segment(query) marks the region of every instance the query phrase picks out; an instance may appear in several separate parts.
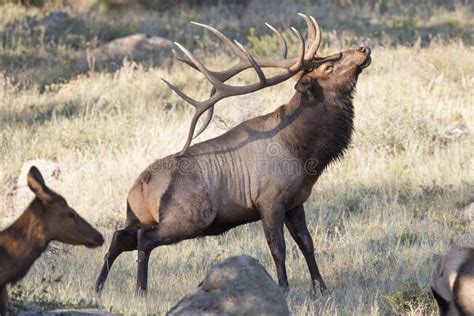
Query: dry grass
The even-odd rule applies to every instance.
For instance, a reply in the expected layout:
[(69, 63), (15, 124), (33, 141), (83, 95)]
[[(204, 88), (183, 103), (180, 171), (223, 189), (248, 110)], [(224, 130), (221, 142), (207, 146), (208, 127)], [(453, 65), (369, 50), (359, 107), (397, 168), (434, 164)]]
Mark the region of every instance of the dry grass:
[[(372, 65), (360, 77), (355, 101), (356, 119), (353, 145), (342, 161), (331, 166), (320, 179), (306, 205), (309, 226), (316, 245), (317, 260), (333, 294), (326, 297), (311, 294), (307, 269), (304, 260), (291, 240), (287, 240), (287, 266), (292, 290), (287, 297), (293, 314), (381, 314), (395, 311), (410, 314), (429, 314), (434, 312), (434, 302), (429, 295), (429, 276), (432, 264), (440, 254), (452, 245), (473, 245), (474, 227), (459, 210), (474, 198), (474, 148), (471, 134), (450, 139), (445, 132), (461, 123), (474, 132), (474, 48), (455, 41), (450, 43), (433, 43), (426, 48), (409, 47), (375, 48)], [(183, 144), (190, 113), (186, 106), (167, 90), (158, 78), (162, 76), (178, 83), (197, 97), (206, 97), (209, 88), (203, 81), (195, 82), (196, 73), (179, 65), (148, 69), (129, 63), (114, 73), (98, 73), (93, 77), (81, 75), (66, 83), (49, 86), (40, 94), (37, 89), (18, 89), (6, 79), (0, 79), (0, 156), (0, 217), (14, 213), (8, 191), (23, 162), (30, 159), (46, 158), (58, 161), (62, 171), (61, 178), (52, 184), (86, 219), (99, 226), (109, 241), (114, 228), (119, 227), (124, 218), (126, 193), (139, 172), (154, 160), (179, 150)], [(125, 253), (116, 263), (101, 298), (92, 291), (107, 246), (97, 250), (63, 247), (59, 254), (49, 253), (37, 262), (28, 276), (13, 290), (15, 299), (44, 306), (96, 306), (129, 314), (162, 314), (186, 293), (195, 288), (212, 264), (230, 255), (247, 254), (255, 257), (275, 276), (273, 264), (259, 223), (237, 228), (222, 236), (189, 241), (154, 250), (150, 265), (149, 293), (148, 298), (134, 297), (136, 265), (136, 253)], [(247, 117), (269, 111), (288, 100), (293, 84), (289, 82), (251, 95), (225, 101), (217, 107), (218, 117), (229, 126)], [(215, 123), (200, 139), (205, 139), (222, 133), (225, 123)], [(230, 59), (224, 55), (207, 61), (218, 68), (217, 60)]]

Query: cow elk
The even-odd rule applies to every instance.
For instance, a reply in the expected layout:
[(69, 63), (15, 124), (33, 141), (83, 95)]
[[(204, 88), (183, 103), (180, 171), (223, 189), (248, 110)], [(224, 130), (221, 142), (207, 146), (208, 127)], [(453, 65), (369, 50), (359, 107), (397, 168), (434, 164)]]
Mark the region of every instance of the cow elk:
[(41, 174), (37, 168), (33, 166), (28, 173), (27, 180), (28, 185), (35, 195), (34, 199), (18, 219), (4, 231), (0, 232), (0, 315), (6, 315), (8, 302), (7, 285), (15, 283), (24, 277), (34, 262), (46, 249), (49, 243), (53, 240), (73, 245), (84, 245), (90, 248), (101, 246), (104, 241), (102, 235), (74, 211), (67, 203), (64, 198), (47, 187)]
[(474, 315), (474, 248), (460, 248), (451, 250), (438, 260), (432, 271), (431, 282), (432, 292), (439, 306), (440, 315), (445, 316), (468, 315)]
[[(281, 287), (288, 288), (285, 260), (284, 225), (300, 248), (308, 265), (313, 287), (325, 292), (326, 288), (315, 260), (313, 242), (307, 227), (303, 203), (307, 200), (321, 172), (332, 162), (341, 157), (350, 143), (353, 127), (353, 93), (359, 75), (371, 62), (371, 49), (365, 46), (324, 57), (317, 56), (322, 32), (314, 18), (301, 14), (308, 27), (307, 44), (297, 29), (291, 28), (299, 40), (299, 52), (296, 58), (286, 59), (286, 43), (283, 36), (275, 29), (269, 26), (281, 39), (283, 56), (279, 59), (256, 59), (240, 44), (230, 40), (218, 30), (206, 25), (194, 23), (212, 32), (234, 51), (240, 59), (239, 63), (224, 71), (210, 71), (187, 50), (178, 43), (175, 44), (185, 56), (178, 58), (201, 72), (213, 86), (209, 100), (196, 101), (165, 80), (166, 84), (178, 95), (194, 107), (195, 113), (184, 149), (180, 152), (155, 161), (136, 180), (128, 194), (125, 228), (115, 232), (96, 285), (96, 291), (100, 291), (115, 260), (124, 251), (138, 250), (137, 291), (146, 291), (149, 255), (153, 248), (193, 238), (221, 234), (236, 226), (260, 220), (276, 267), (278, 282)], [(269, 114), (257, 117), (244, 122), (220, 136), (189, 147), (197, 121), (204, 112), (208, 111), (207, 121), (211, 117), (214, 104), (224, 98), (251, 93), (285, 81), (291, 78), (296, 78), (295, 91), (289, 102)], [(260, 82), (244, 86), (233, 86), (224, 82), (246, 69), (254, 68)], [(280, 73), (268, 78), (261, 67), (271, 67), (285, 69)]]

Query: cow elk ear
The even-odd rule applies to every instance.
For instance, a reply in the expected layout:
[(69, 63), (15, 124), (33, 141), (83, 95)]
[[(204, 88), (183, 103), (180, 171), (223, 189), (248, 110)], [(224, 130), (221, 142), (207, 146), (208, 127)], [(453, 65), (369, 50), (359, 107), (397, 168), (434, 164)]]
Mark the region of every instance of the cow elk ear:
[(51, 195), (49, 194), (49, 190), (46, 185), (43, 177), (39, 170), (34, 166), (32, 166), (27, 176), (27, 182), (28, 186), (33, 193), (44, 203), (49, 203), (52, 199)]
[(312, 87), (312, 81), (311, 77), (307, 76), (304, 76), (300, 79), (299, 79), (295, 86), (295, 88), (298, 92), (302, 93), (306, 93), (310, 91)]

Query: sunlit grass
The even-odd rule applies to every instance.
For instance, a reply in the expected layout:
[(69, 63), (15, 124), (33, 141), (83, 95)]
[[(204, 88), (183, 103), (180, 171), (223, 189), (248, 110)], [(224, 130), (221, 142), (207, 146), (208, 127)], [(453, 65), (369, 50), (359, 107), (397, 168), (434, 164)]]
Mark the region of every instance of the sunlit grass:
[[(293, 313), (297, 315), (369, 314), (374, 315), (397, 312), (411, 314), (435, 314), (435, 305), (429, 294), (429, 276), (433, 262), (448, 248), (454, 245), (473, 245), (474, 224), (460, 210), (474, 198), (474, 146), (472, 139), (474, 116), (474, 48), (458, 39), (444, 43), (433, 42), (427, 46), (375, 46), (373, 53), (373, 63), (360, 77), (354, 102), (356, 115), (354, 140), (343, 160), (330, 166), (318, 181), (306, 205), (307, 221), (315, 243), (318, 263), (332, 293), (325, 297), (311, 294), (308, 272), (303, 258), (287, 234), (287, 265), (291, 289), (287, 299)], [(149, 294), (147, 298), (135, 297), (136, 252), (123, 254), (114, 266), (102, 296), (96, 296), (93, 287), (114, 229), (121, 226), (125, 217), (125, 202), (127, 191), (140, 172), (151, 162), (181, 149), (185, 139), (191, 113), (189, 107), (169, 91), (159, 78), (164, 77), (177, 84), (194, 97), (203, 99), (208, 96), (209, 86), (198, 73), (182, 65), (166, 61), (164, 66), (147, 68), (128, 61), (116, 72), (98, 72), (91, 76), (80, 74), (61, 84), (46, 85), (41, 93), (37, 83), (20, 87), (11, 76), (0, 76), (0, 226), (5, 227), (22, 209), (14, 209), (12, 192), (21, 166), (26, 160), (44, 158), (57, 161), (61, 169), (60, 179), (49, 182), (80, 214), (106, 234), (106, 246), (96, 250), (58, 245), (59, 251), (49, 252), (36, 263), (28, 276), (10, 291), (15, 303), (33, 303), (43, 308), (62, 307), (95, 307), (131, 314), (163, 314), (184, 295), (196, 287), (212, 264), (232, 255), (247, 254), (256, 257), (274, 277), (273, 262), (259, 222), (240, 227), (222, 236), (193, 240), (154, 250), (150, 265)], [(289, 81), (260, 92), (223, 101), (216, 106), (216, 119), (198, 141), (216, 136), (245, 119), (270, 111), (287, 101), (293, 92), (294, 83)], [(321, 48), (324, 54), (351, 47), (340, 33), (326, 34), (330, 44)], [(233, 59), (225, 54), (206, 57), (206, 51), (198, 51), (212, 70), (222, 68)], [(250, 36), (249, 40), (257, 52), (265, 54), (266, 47), (274, 46), (269, 53), (277, 49), (273, 39)], [(465, 126), (469, 132), (453, 137), (448, 132), (457, 126)], [(250, 71), (239, 78), (241, 83), (256, 79)], [(432, 26), (437, 18), (433, 17), (421, 23)], [(450, 12), (439, 16), (440, 21), (449, 20)]]

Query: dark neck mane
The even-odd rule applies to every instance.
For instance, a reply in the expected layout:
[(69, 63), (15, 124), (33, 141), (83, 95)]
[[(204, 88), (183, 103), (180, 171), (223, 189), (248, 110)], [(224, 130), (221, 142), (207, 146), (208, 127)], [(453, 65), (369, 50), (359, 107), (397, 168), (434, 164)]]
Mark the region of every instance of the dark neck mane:
[(288, 124), (289, 128), (283, 131), (281, 139), (286, 147), (296, 156), (303, 161), (312, 159), (318, 162), (318, 170), (321, 171), (330, 163), (341, 158), (350, 143), (353, 130), (353, 120), (354, 114), (352, 100), (352, 93), (343, 93), (336, 91), (326, 92), (320, 91), (313, 95), (306, 93), (297, 92), (287, 104), (283, 106), (281, 110), (285, 113), (284, 117), (293, 121), (292, 124)]

